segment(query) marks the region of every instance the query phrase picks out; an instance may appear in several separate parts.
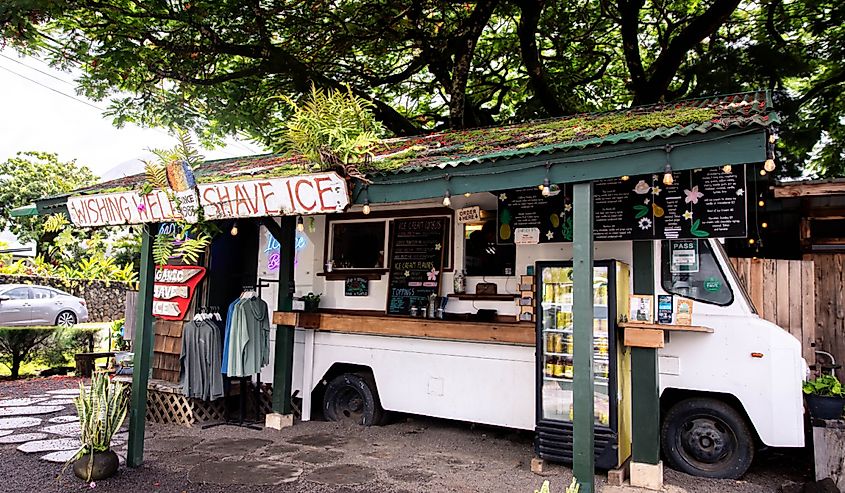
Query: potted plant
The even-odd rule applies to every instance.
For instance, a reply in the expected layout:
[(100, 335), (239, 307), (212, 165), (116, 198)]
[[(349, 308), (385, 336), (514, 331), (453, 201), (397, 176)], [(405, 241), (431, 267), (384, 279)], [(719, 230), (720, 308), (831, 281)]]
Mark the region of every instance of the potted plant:
[(309, 292), (308, 294), (303, 296), (299, 299), (304, 302), (304, 312), (316, 312), (319, 306), (321, 294), (314, 294), (313, 292)]
[(119, 461), (117, 454), (110, 449), (111, 439), (123, 424), (127, 413), (127, 404), (126, 395), (122, 384), (111, 382), (105, 373), (95, 373), (92, 378), (90, 390), (86, 390), (83, 384), (80, 384), (80, 395), (73, 400), (77, 409), (81, 430), (81, 446), (69, 462), (73, 462), (73, 471), (76, 476), (87, 481), (106, 479), (118, 470)]
[(809, 408), (810, 415), (815, 418), (822, 419), (838, 419), (842, 417), (843, 411), (843, 407), (845, 407), (845, 390), (839, 380), (834, 375), (823, 375), (803, 383), (803, 391), (806, 396), (807, 403)]

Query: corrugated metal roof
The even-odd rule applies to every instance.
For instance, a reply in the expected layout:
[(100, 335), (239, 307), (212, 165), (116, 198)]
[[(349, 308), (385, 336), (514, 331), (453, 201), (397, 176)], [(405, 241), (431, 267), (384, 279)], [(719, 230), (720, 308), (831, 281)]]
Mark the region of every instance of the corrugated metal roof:
[[(751, 92), (652, 105), (601, 113), (585, 114), (503, 126), (434, 133), (416, 137), (388, 139), (375, 154), (371, 168), (366, 173), (371, 176), (398, 173), (409, 173), (437, 167), (442, 168), (484, 162), (628, 143), (757, 126), (764, 127), (780, 122), (766, 91)], [(287, 176), (303, 173), (307, 162), (299, 155), (264, 154), (260, 155), (210, 161), (201, 164), (195, 172), (198, 182), (242, 180), (270, 176)], [(135, 188), (144, 181), (144, 175), (135, 175), (102, 183), (80, 192), (88, 193), (117, 189)]]

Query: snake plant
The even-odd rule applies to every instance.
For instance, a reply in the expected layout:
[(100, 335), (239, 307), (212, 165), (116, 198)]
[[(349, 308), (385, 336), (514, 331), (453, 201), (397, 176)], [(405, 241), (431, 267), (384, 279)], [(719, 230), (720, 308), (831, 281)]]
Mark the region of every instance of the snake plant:
[(111, 441), (113, 437), (121, 427), (127, 414), (127, 401), (125, 392), (122, 384), (111, 382), (105, 373), (99, 372), (93, 375), (89, 390), (81, 382), (79, 396), (74, 399), (79, 419), (81, 431), (80, 439), (82, 444), (69, 462), (76, 460), (86, 454), (90, 453), (92, 457), (88, 465), (88, 475), (90, 479), (94, 462), (93, 457), (94, 452), (104, 452), (109, 450)]

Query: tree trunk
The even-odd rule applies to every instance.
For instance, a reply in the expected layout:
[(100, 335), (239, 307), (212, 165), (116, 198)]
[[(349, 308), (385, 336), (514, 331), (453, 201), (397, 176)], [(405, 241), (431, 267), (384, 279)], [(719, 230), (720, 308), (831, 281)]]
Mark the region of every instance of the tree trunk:
[(12, 360), (10, 368), (11, 378), (13, 380), (19, 379), (19, 374), (21, 362), (21, 356), (16, 353), (12, 353)]

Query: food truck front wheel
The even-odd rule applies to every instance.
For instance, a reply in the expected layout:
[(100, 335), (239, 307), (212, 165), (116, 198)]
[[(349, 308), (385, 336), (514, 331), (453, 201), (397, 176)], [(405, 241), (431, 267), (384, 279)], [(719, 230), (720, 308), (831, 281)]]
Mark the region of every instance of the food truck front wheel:
[(374, 378), (370, 374), (344, 373), (333, 378), (326, 387), (323, 399), (323, 407), (324, 417), (330, 421), (342, 421), (349, 420), (365, 426), (375, 426), (383, 424), (385, 413), (381, 406)]
[(745, 473), (751, 464), (754, 454), (754, 438), (743, 416), (727, 403), (711, 398), (689, 398), (676, 403), (668, 412), (663, 421), (661, 432), (661, 441), (664, 454), (673, 468), (692, 475), (703, 477), (729, 479), (738, 479)]

